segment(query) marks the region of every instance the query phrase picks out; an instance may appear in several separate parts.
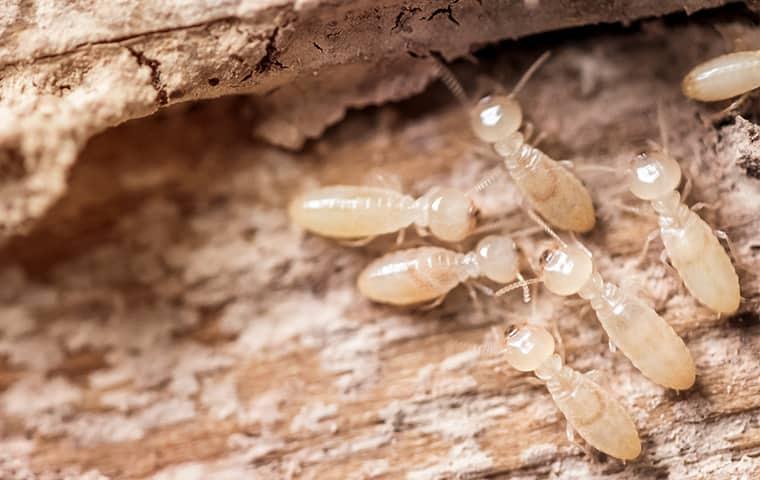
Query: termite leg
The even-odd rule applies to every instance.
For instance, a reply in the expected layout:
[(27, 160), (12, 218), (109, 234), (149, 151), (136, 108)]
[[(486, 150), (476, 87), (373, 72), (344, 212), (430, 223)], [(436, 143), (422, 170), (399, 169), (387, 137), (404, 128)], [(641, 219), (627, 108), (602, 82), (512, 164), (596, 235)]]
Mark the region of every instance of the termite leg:
[(692, 211), (697, 212), (702, 209), (707, 209), (713, 211), (718, 210), (722, 205), (722, 201), (717, 201), (712, 203), (700, 202), (694, 204), (691, 208)]
[(642, 249), (637, 258), (636, 266), (641, 265), (645, 259), (650, 246), (653, 241), (660, 237), (659, 233), (659, 229), (655, 229), (648, 234), (643, 245)]
[(667, 250), (663, 249), (660, 255), (659, 259), (671, 276), (672, 276), (676, 279), (678, 283), (678, 287), (679, 295), (683, 293), (683, 288), (684, 286), (680, 276), (675, 268), (670, 264)]
[(709, 120), (713, 123), (721, 119), (727, 115), (732, 114), (736, 110), (746, 101), (749, 96), (751, 92), (747, 92), (742, 94), (738, 99), (734, 101), (725, 108), (714, 114), (710, 115)]
[(682, 176), (683, 174), (685, 179), (683, 191), (681, 197), (681, 201), (686, 204), (687, 199), (691, 192), (693, 185), (693, 183), (690, 175), (685, 174), (685, 172), (682, 172)]
[(615, 353), (617, 352), (617, 347), (615, 343), (613, 343), (611, 339), (608, 339), (608, 348), (610, 352), (614, 354)]
[(728, 249), (730, 255), (737, 267), (746, 272), (752, 273), (756, 277), (759, 275), (755, 272), (753, 268), (752, 268), (741, 260), (733, 243), (730, 239), (728, 235), (725, 231), (717, 229), (713, 231), (717, 238), (724, 241)]
[(434, 301), (428, 304), (421, 306), (420, 309), (422, 311), (428, 311), (433, 309), (437, 307), (442, 304), (446, 296), (445, 294), (444, 294), (435, 299)]
[(471, 282), (465, 282), (464, 284), (472, 301), (475, 306), (477, 313), (480, 318), (485, 318), (485, 315), (483, 307), (478, 297), (476, 289), (471, 284)]
[(582, 448), (580, 444), (575, 440), (575, 436), (574, 431), (569, 421), (565, 420), (566, 428), (566, 437), (569, 442), (579, 447), (580, 448)]
[(564, 343), (559, 331), (558, 324), (555, 319), (552, 319), (551, 324), (552, 335), (555, 339), (556, 345), (556, 349), (558, 354), (562, 360), (563, 364), (565, 363), (566, 353)]
[(466, 285), (473, 287), (478, 290), (482, 293), (487, 296), (495, 296), (495, 292), (489, 287), (476, 281), (472, 280), (471, 280), (466, 283)]
[(430, 233), (428, 229), (415, 224), (415, 230), (418, 236), (424, 238), (430, 235)]
[(345, 240), (339, 241), (340, 244), (351, 247), (361, 247), (366, 245), (373, 241), (373, 240), (378, 237), (374, 236), (370, 236), (356, 240)]
[(598, 385), (601, 385), (607, 382), (604, 374), (601, 370), (596, 369), (592, 369), (584, 373), (590, 380)]
[(398, 233), (396, 239), (396, 246), (399, 247), (404, 243), (405, 237), (406, 228), (402, 228)]

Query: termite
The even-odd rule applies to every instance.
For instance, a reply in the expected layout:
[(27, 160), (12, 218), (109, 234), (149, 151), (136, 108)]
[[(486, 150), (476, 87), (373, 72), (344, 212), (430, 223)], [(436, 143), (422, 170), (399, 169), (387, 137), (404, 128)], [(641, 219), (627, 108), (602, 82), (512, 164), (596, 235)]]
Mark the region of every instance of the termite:
[(744, 95), (753, 90), (760, 87), (760, 50), (751, 50), (725, 54), (700, 64), (693, 68), (684, 78), (682, 82), (682, 92), (688, 97), (699, 101), (710, 102), (729, 99), (737, 96)]
[(554, 338), (545, 328), (527, 324), (520, 328), (510, 328), (503, 343), (503, 353), (506, 360), (513, 368), (522, 372), (532, 372), (544, 382), (556, 405), (568, 422), (568, 437), (572, 432), (571, 427), (591, 446), (613, 457), (623, 460), (633, 460), (641, 454), (641, 444), (636, 426), (625, 409), (612, 395), (593, 380), (590, 375), (581, 373), (563, 364), (561, 356), (556, 353)]
[[(481, 239), (474, 250), (468, 253), (462, 253), (440, 247), (428, 246), (396, 251), (387, 254), (373, 261), (360, 274), (357, 282), (359, 291), (366, 297), (377, 302), (401, 306), (412, 305), (432, 301), (431, 307), (440, 304), (446, 295), (460, 283), (471, 282), (478, 277), (483, 276), (497, 283), (505, 284), (520, 279), (514, 288), (523, 287), (535, 281), (523, 279), (519, 271), (519, 260), (514, 241), (510, 237), (502, 235), (491, 235)], [(476, 283), (472, 283), (487, 294), (492, 294), (488, 288)]]
[(393, 188), (336, 185), (324, 187), (297, 196), (289, 205), (290, 218), (302, 228), (324, 236), (339, 239), (361, 239), (370, 240), (376, 236), (390, 233), (399, 232), (399, 239), (407, 227), (414, 225), (421, 237), (430, 233), (443, 241), (456, 242), (463, 240), (474, 231), (478, 214), (478, 210), (465, 192), (452, 188), (433, 188), (424, 195), (416, 199)]
[[(703, 219), (683, 203), (677, 189), (681, 179), (681, 169), (677, 161), (667, 153), (667, 148), (637, 155), (630, 174), (630, 190), (637, 198), (649, 201), (659, 217), (659, 233), (670, 261), (691, 294), (700, 302), (719, 314), (734, 314), (738, 308), (741, 300), (739, 280), (733, 264), (711, 228)], [(653, 238), (650, 234), (643, 251)]]
[(576, 176), (542, 151), (526, 143), (524, 136), (518, 132), (522, 122), (522, 109), (515, 97), (542, 63), (548, 58), (550, 52), (546, 52), (529, 68), (508, 95), (486, 96), (473, 106), (455, 76), (439, 61), (443, 80), (451, 91), (468, 110), (472, 129), (478, 138), (492, 145), (503, 160), (505, 168), (531, 207), (553, 226), (565, 230), (581, 233), (591, 230), (595, 224), (595, 212), (590, 193)]
[[(618, 347), (642, 374), (657, 384), (677, 390), (685, 390), (691, 387), (695, 380), (695, 366), (690, 352), (683, 341), (668, 323), (650, 307), (637, 298), (624, 294), (616, 285), (604, 281), (593, 265), (591, 253), (580, 245), (568, 245), (544, 223), (544, 227), (559, 245), (546, 251), (540, 256), (539, 279), (550, 292), (563, 296), (577, 294), (589, 302), (610, 341), (610, 345)], [(516, 286), (518, 282), (501, 289), (508, 291)], [(535, 221), (542, 222), (535, 214), (531, 214)], [(494, 295), (500, 295), (502, 291), (497, 291)]]

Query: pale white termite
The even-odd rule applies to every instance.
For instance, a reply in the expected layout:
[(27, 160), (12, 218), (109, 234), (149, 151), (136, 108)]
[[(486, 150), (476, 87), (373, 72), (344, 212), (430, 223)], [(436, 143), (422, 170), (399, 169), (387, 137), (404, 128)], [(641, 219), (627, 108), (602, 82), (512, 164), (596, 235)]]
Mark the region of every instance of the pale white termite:
[(548, 52), (543, 55), (528, 69), (509, 95), (486, 96), (472, 106), (453, 74), (442, 66), (442, 78), (449, 88), (464, 105), (468, 106), (471, 125), (476, 137), (491, 144), (504, 161), (504, 166), (527, 201), (552, 226), (565, 230), (582, 233), (591, 230), (595, 224), (595, 212), (590, 193), (576, 176), (542, 151), (526, 143), (524, 137), (518, 131), (522, 123), (522, 110), (515, 96), (541, 64), (548, 58)]
[(402, 231), (413, 224), (421, 235), (427, 235), (428, 231), (434, 236), (444, 241), (457, 242), (467, 237), (475, 228), (478, 210), (465, 192), (452, 188), (434, 188), (419, 198), (415, 199), (392, 188), (336, 185), (319, 188), (299, 195), (289, 205), (290, 218), (302, 228), (327, 237), (342, 239), (372, 238), (379, 235)]
[[(595, 270), (590, 252), (579, 246), (568, 245), (548, 227), (544, 225), (548, 233), (553, 236), (559, 245), (542, 253), (540, 265), (540, 279), (550, 292), (564, 296), (577, 294), (589, 302), (612, 345), (616, 346), (646, 377), (660, 385), (677, 390), (685, 390), (691, 387), (695, 380), (695, 367), (691, 354), (683, 341), (668, 323), (650, 307), (637, 298), (626, 295), (615, 285), (604, 281), (600, 274)], [(513, 289), (519, 283), (506, 286), (503, 290)], [(541, 221), (534, 216), (534, 220)]]
[(691, 387), (695, 380), (695, 367), (691, 354), (683, 341), (668, 323), (650, 307), (637, 298), (627, 296), (614, 284), (606, 282), (594, 268), (591, 256), (582, 248), (565, 244), (548, 251), (542, 257), (542, 280), (547, 289), (556, 294), (566, 296), (577, 294), (589, 302), (611, 342), (649, 379), (660, 385), (677, 390), (685, 390)]
[(698, 65), (691, 70), (684, 78), (682, 82), (682, 91), (687, 97), (697, 100), (706, 102), (719, 101), (742, 95), (760, 87), (760, 50), (730, 53), (722, 55)]
[[(461, 283), (471, 281), (478, 277), (483, 276), (497, 283), (507, 283), (519, 278), (520, 282), (514, 287), (522, 287), (534, 281), (523, 279), (518, 270), (519, 264), (515, 243), (510, 237), (501, 235), (491, 235), (481, 239), (474, 250), (468, 253), (461, 253), (444, 248), (431, 246), (408, 249), (389, 253), (373, 261), (360, 274), (357, 282), (359, 291), (366, 297), (377, 302), (402, 306), (434, 301), (433, 306), (438, 304), (453, 289)], [(487, 293), (491, 293), (482, 285), (474, 284)]]
[(738, 277), (731, 260), (708, 224), (692, 210), (682, 203), (677, 188), (681, 179), (681, 169), (677, 161), (667, 153), (667, 149), (643, 154), (636, 157), (630, 175), (630, 190), (637, 198), (650, 201), (652, 206), (659, 216), (659, 232), (671, 263), (678, 273), (689, 291), (697, 300), (716, 312), (723, 314), (732, 314), (738, 309), (741, 297)]
[(623, 460), (632, 460), (639, 456), (641, 449), (641, 444), (636, 426), (623, 406), (616, 400), (612, 394), (601, 387), (587, 374), (583, 374), (563, 364), (562, 358), (555, 351), (555, 343), (551, 334), (543, 328), (535, 325), (524, 325), (523, 327), (509, 329), (503, 350), (507, 362), (514, 368), (523, 372), (533, 371), (538, 378), (544, 382), (556, 405), (565, 417), (569, 425), (591, 446), (613, 457)]

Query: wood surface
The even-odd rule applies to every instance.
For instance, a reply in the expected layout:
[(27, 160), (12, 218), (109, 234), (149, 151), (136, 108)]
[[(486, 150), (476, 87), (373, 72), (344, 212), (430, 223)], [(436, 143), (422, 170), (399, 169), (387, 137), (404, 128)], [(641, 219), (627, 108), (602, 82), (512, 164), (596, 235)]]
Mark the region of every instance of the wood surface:
[[(471, 186), (496, 163), (469, 132), (466, 114), (438, 83), (407, 101), (350, 112), (342, 122), (295, 152), (252, 138), (251, 102), (237, 97), (174, 106), (108, 130), (91, 138), (61, 181), (60, 198), (28, 219), (27, 234), (11, 236), (0, 252), (0, 478), (175, 479), (303, 478), (338, 479), (388, 478), (749, 479), (760, 478), (760, 285), (758, 101), (749, 100), (736, 115), (711, 118), (723, 105), (697, 105), (680, 95), (679, 80), (690, 67), (729, 48), (714, 25), (742, 25), (752, 17), (742, 6), (695, 15), (553, 33), (493, 46), (478, 53), (478, 63), (458, 62), (453, 69), (473, 96), (497, 82), (508, 87), (547, 48), (553, 56), (519, 96), (527, 119), (546, 135), (540, 147), (554, 158), (572, 160), (593, 194), (600, 225), (583, 238), (605, 278), (643, 296), (684, 338), (698, 366), (697, 385), (687, 392), (666, 391), (643, 378), (620, 353), (610, 352), (600, 326), (577, 298), (564, 299), (539, 290), (532, 304), (523, 305), (519, 293), (474, 304), (461, 288), (432, 311), (383, 307), (360, 298), (354, 284), (359, 271), (375, 257), (395, 247), (390, 237), (358, 249), (309, 235), (290, 224), (284, 208), (295, 193), (321, 184), (362, 182), (382, 171), (400, 175), (406, 191), (417, 196), (433, 185)], [(657, 224), (651, 216), (629, 214), (621, 206), (643, 206), (626, 192), (621, 177), (582, 170), (583, 165), (623, 165), (650, 140), (659, 141), (657, 102), (662, 103), (669, 149), (695, 184), (687, 203), (707, 202), (703, 217), (729, 234), (737, 256), (744, 299), (739, 314), (721, 319), (697, 304), (659, 260), (661, 243), (655, 242), (642, 265), (635, 262), (645, 237)], [(568, 442), (563, 421), (542, 385), (512, 370), (485, 345), (489, 327), (524, 321), (558, 327), (569, 365), (582, 371), (600, 369), (604, 384), (631, 412), (645, 445), (641, 458), (626, 465)], [(475, 197), (485, 221), (506, 220), (506, 232), (531, 226), (511, 182), (502, 179)], [(526, 276), (549, 240), (539, 234), (519, 238)], [(39, 50), (34, 64), (97, 48), (97, 41), (84, 47), (62, 41), (59, 50)], [(408, 245), (422, 241), (409, 232)]]

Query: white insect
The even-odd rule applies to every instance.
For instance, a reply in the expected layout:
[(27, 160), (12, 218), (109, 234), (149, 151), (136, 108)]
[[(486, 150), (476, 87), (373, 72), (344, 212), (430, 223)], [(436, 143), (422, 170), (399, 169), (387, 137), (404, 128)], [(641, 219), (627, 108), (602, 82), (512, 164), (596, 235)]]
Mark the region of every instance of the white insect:
[(474, 231), (478, 214), (478, 210), (465, 192), (452, 188), (433, 188), (420, 198), (415, 199), (392, 188), (338, 185), (323, 187), (297, 196), (288, 207), (292, 221), (307, 230), (327, 237), (339, 239), (371, 239), (379, 235), (403, 231), (413, 224), (421, 236), (430, 234), (444, 241), (453, 242), (461, 241)]
[[(360, 274), (357, 282), (359, 291), (366, 297), (374, 301), (396, 305), (410, 305), (433, 301), (432, 306), (438, 305), (449, 292), (461, 283), (472, 283), (487, 294), (495, 294), (486, 287), (473, 282), (476, 277), (484, 276), (492, 281), (504, 284), (520, 279), (514, 288), (523, 287), (535, 281), (523, 279), (519, 271), (519, 260), (514, 242), (509, 236), (491, 235), (481, 239), (474, 250), (466, 254), (443, 248), (430, 246), (397, 251), (385, 255), (373, 261)], [(499, 291), (500, 296), (507, 291)]]
[(591, 446), (613, 457), (624, 460), (632, 460), (639, 456), (641, 449), (641, 444), (636, 426), (623, 406), (616, 400), (612, 394), (601, 387), (588, 375), (584, 375), (563, 364), (562, 358), (555, 351), (555, 343), (551, 334), (543, 328), (535, 325), (525, 325), (519, 328), (512, 328), (502, 342), (504, 355), (507, 361), (513, 368), (524, 372), (533, 371), (538, 378), (544, 382), (556, 405), (566, 418), (569, 425)]
[[(515, 97), (535, 71), (548, 57), (548, 52), (543, 55), (528, 69), (509, 95), (497, 95), (484, 97), (472, 107), (463, 89), (451, 72), (441, 65), (442, 78), (454, 95), (468, 108), (473, 132), (482, 140), (492, 145), (503, 160), (504, 166), (518, 188), (533, 208), (550, 224), (558, 228), (575, 232), (587, 232), (595, 226), (595, 213), (590, 193), (574, 174), (540, 150), (526, 143), (524, 136), (518, 130), (522, 123), (522, 110)], [(492, 178), (485, 181), (491, 182)]]
[[(625, 294), (616, 286), (603, 280), (600, 274), (595, 270), (590, 252), (579, 246), (568, 245), (545, 224), (545, 229), (557, 241), (558, 246), (544, 252), (540, 262), (540, 279), (550, 292), (564, 296), (577, 294), (589, 302), (611, 343), (615, 346), (649, 379), (660, 385), (677, 390), (685, 390), (691, 387), (695, 380), (695, 367), (691, 354), (683, 341), (666, 321), (651, 308), (637, 298)], [(519, 284), (519, 282), (503, 288), (508, 290)], [(540, 223), (539, 219), (533, 214), (534, 220)]]
[[(659, 217), (659, 231), (668, 257), (689, 291), (696, 299), (714, 311), (721, 314), (731, 314), (736, 313), (741, 301), (739, 280), (731, 260), (708, 224), (692, 210), (682, 203), (680, 195), (676, 189), (681, 179), (681, 169), (677, 161), (668, 154), (666, 150), (659, 150), (639, 155), (635, 160), (630, 176), (630, 190), (638, 198), (649, 201)], [(647, 238), (647, 246), (652, 237)]]
[(760, 87), (760, 50), (754, 50), (731, 53), (722, 55), (698, 65), (691, 70), (684, 78), (682, 82), (682, 91), (688, 97), (699, 101), (710, 102), (724, 100), (745, 94)]

